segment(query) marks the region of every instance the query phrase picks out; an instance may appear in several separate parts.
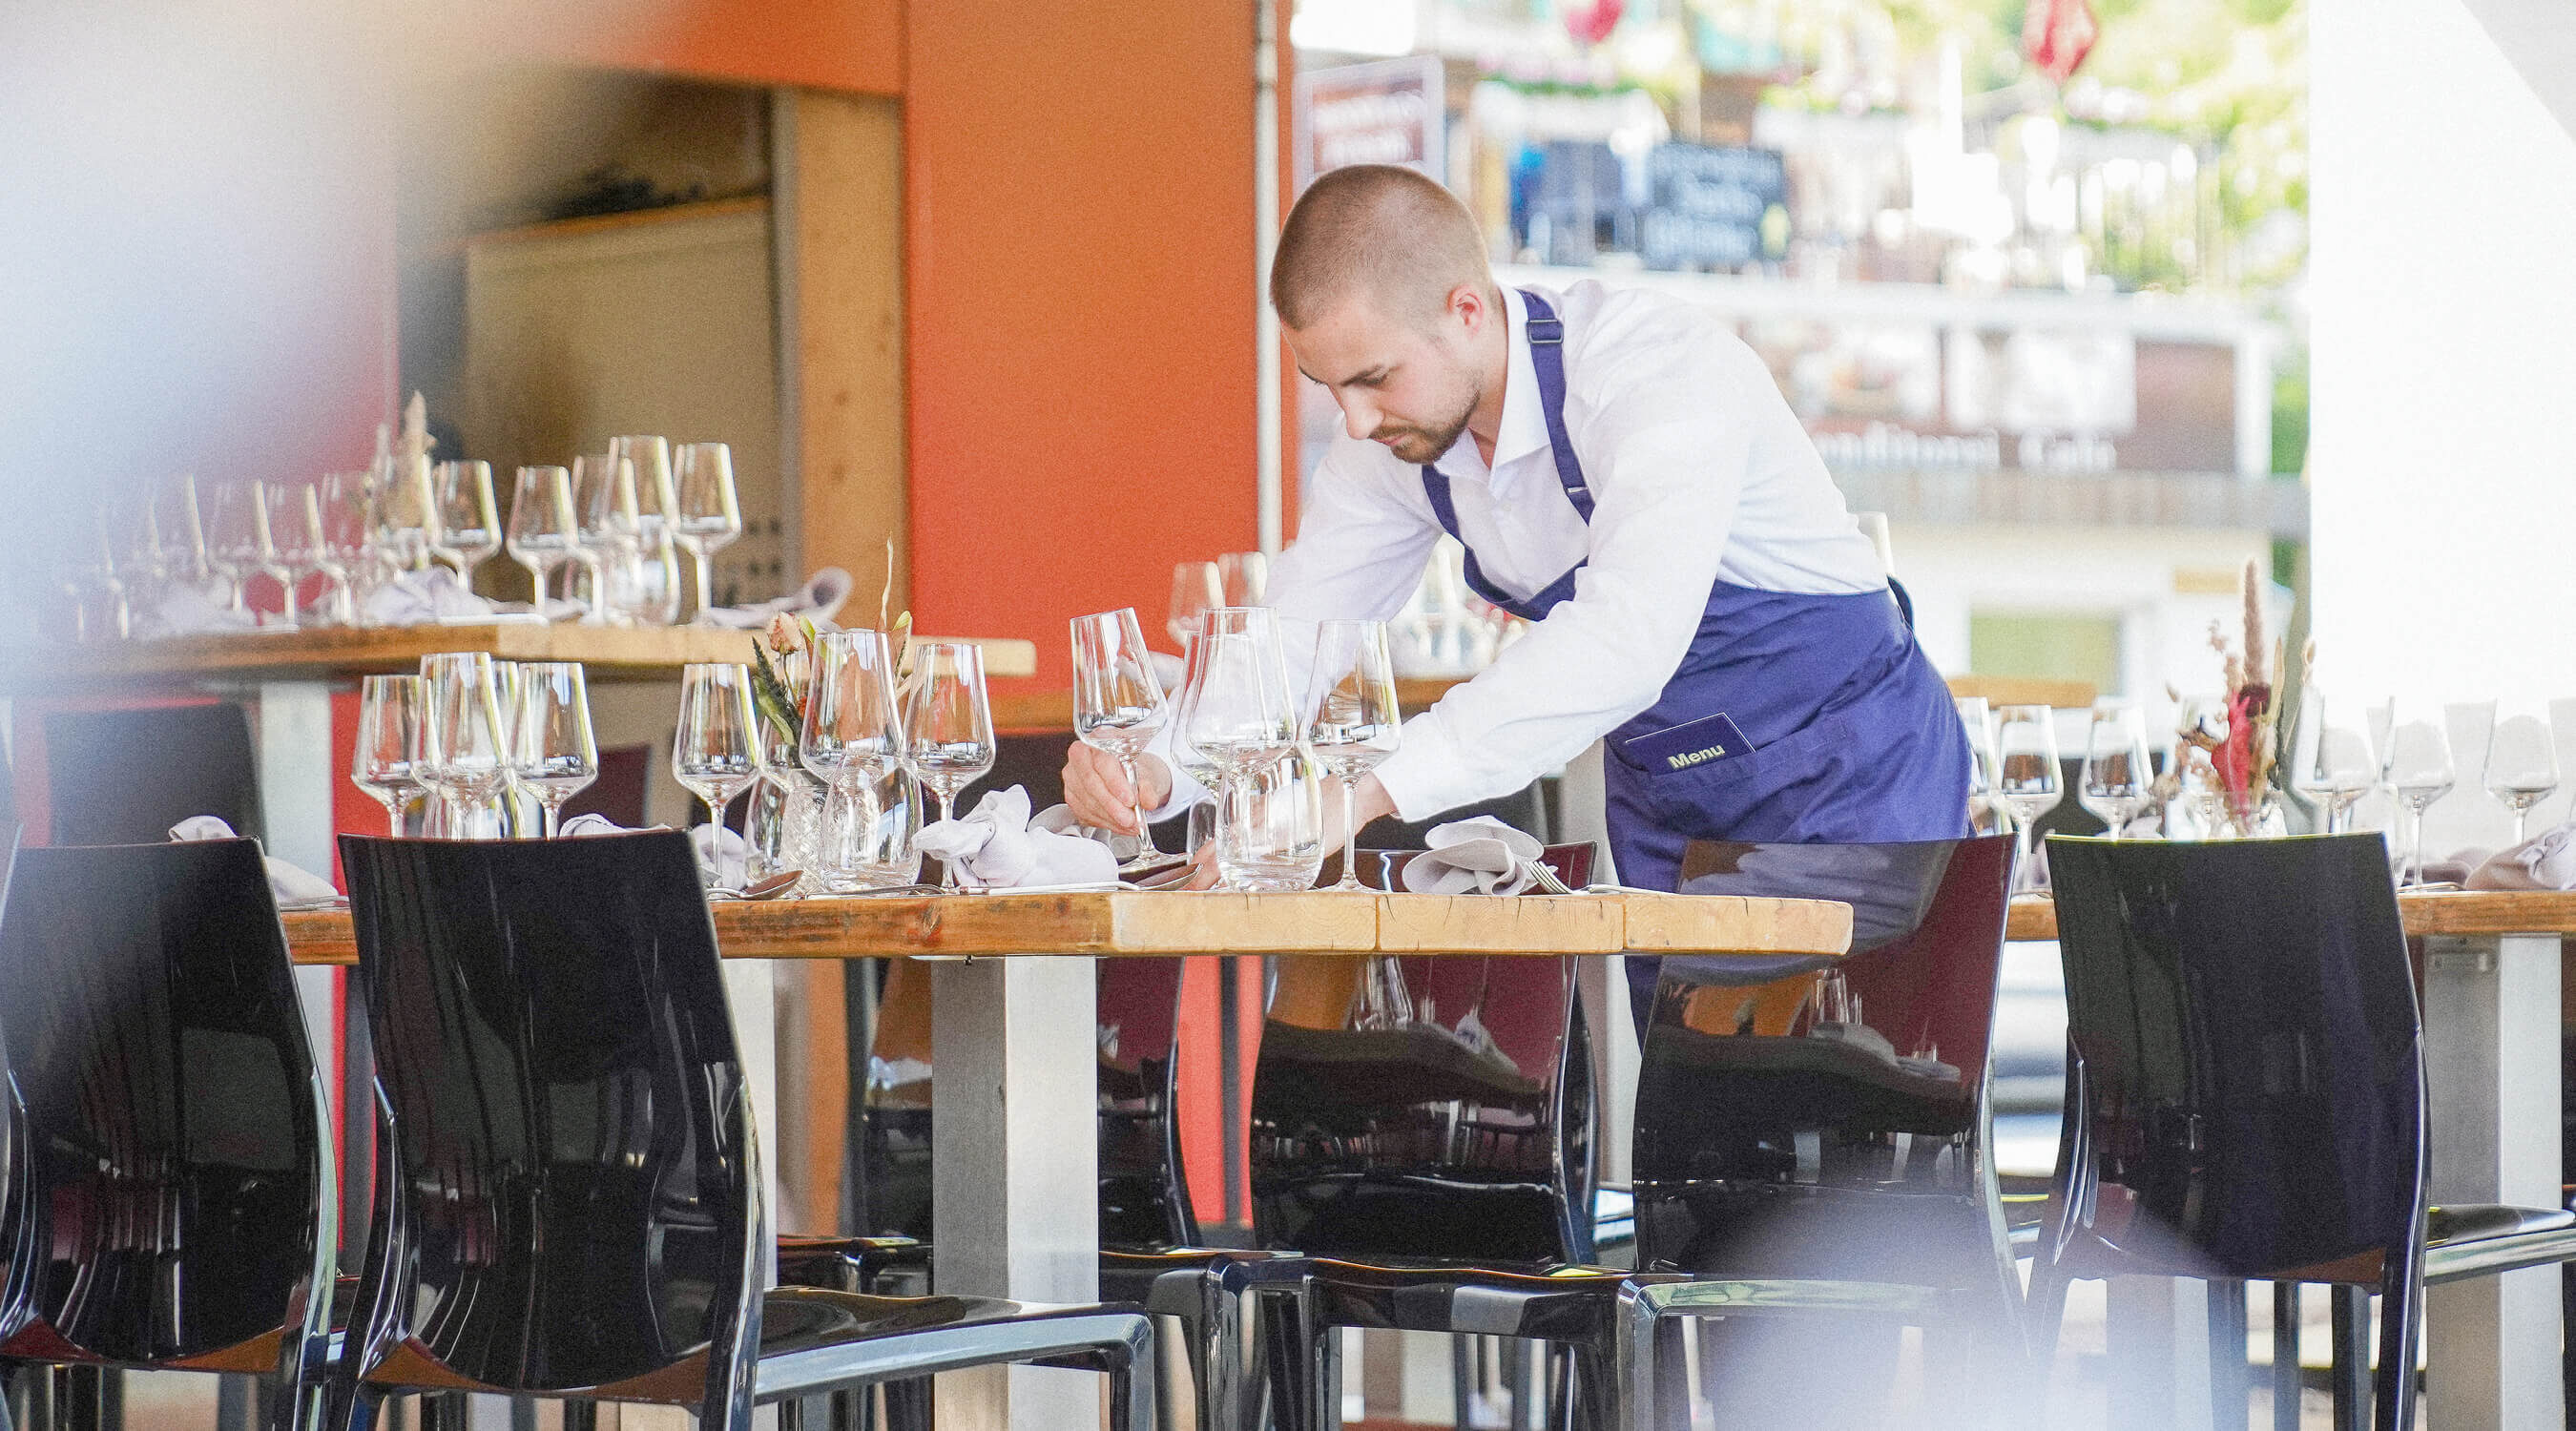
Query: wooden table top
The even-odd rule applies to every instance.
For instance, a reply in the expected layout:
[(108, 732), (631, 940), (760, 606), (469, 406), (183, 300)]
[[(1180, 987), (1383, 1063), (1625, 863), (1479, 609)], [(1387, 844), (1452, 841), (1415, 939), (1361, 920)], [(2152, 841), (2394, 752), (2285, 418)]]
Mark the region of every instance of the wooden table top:
[[(501, 622), (478, 624), (251, 632), (119, 642), (80, 647), (18, 647), (0, 651), (0, 692), (18, 694), (95, 688), (102, 685), (182, 684), (208, 680), (289, 679), (327, 680), (416, 670), (424, 654), (479, 650), (508, 661), (582, 661), (592, 681), (666, 678), (689, 662), (748, 662), (754, 632), (692, 626), (623, 628), (565, 623)], [(1036, 674), (1035, 643), (1020, 639), (924, 638), (972, 640), (983, 648), (988, 677), (1023, 677)]]
[[(2576, 892), (2546, 891), (2436, 891), (2420, 893), (2400, 892), (2398, 903), (2407, 934), (2415, 936), (2432, 935), (2576, 934)], [(2014, 900), (2010, 908), (2007, 935), (2009, 940), (2051, 940), (2057, 937), (2057, 923), (2052, 901), (2042, 898)]]
[[(1648, 894), (1492, 897), (1318, 892), (1290, 894), (1131, 892), (1048, 893), (719, 902), (713, 906), (720, 949), (729, 958), (860, 958), (934, 954), (994, 956), (1061, 954), (1164, 956), (1293, 953), (1489, 955), (1603, 954), (1617, 952), (1831, 958), (1847, 952), (1852, 927), (1849, 906), (1829, 901)], [(284, 918), (292, 955), (300, 963), (353, 964), (357, 955), (349, 914), (335, 910), (289, 913)]]

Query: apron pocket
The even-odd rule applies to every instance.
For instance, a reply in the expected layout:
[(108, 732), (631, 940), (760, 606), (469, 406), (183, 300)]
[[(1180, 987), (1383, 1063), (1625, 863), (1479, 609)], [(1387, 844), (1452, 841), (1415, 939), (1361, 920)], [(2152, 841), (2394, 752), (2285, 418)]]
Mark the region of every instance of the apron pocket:
[(1831, 801), (1835, 790), (1867, 779), (1856, 760), (1888, 752), (1864, 748), (1857, 711), (1823, 715), (1801, 729), (1749, 753), (1676, 771), (1658, 772), (1631, 767), (1666, 828), (1698, 838), (1774, 840), (1813, 838), (1799, 830), (1804, 812)]

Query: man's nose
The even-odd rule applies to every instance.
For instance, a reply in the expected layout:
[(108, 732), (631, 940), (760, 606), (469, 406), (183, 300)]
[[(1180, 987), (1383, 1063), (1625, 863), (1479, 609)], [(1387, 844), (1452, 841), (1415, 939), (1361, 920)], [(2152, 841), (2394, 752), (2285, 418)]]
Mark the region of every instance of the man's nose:
[(1352, 437), (1359, 440), (1370, 440), (1380, 423), (1380, 414), (1374, 406), (1363, 399), (1353, 396), (1338, 398), (1345, 416), (1347, 430)]

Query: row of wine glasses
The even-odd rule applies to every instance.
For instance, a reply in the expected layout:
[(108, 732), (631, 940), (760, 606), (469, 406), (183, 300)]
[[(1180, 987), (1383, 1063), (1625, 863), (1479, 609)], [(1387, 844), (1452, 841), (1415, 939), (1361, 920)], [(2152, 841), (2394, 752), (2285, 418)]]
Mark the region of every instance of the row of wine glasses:
[(1220, 607), (1253, 607), (1265, 605), (1268, 569), (1265, 554), (1256, 551), (1225, 554), (1212, 561), (1189, 561), (1176, 564), (1166, 629), (1176, 646), (1185, 652), (1206, 611)]
[(404, 810), (418, 789), (440, 801), (434, 831), (466, 836), (487, 830), (483, 819), (500, 809), (499, 828), (506, 830), (513, 791), (523, 792), (540, 807), (543, 836), (556, 835), (563, 804), (597, 779), (598, 757), (581, 664), (569, 662), (498, 663), (483, 652), (426, 655), (419, 675), (377, 675), (364, 678), (352, 782), (386, 807), (391, 826), (398, 834), (408, 828)]
[[(938, 799), (941, 820), (953, 819), (955, 795), (991, 769), (998, 754), (980, 648), (970, 643), (924, 642), (911, 645), (912, 671), (897, 682), (892, 648), (883, 632), (845, 629), (819, 639), (797, 747), (798, 764), (827, 788), (824, 859), (827, 888), (908, 881), (881, 879), (908, 852), (888, 850), (872, 834), (880, 827), (877, 788), (898, 767)], [(748, 668), (733, 662), (686, 666), (672, 756), (673, 776), (707, 806), (711, 822), (721, 825), (728, 804), (763, 774), (765, 762)]]

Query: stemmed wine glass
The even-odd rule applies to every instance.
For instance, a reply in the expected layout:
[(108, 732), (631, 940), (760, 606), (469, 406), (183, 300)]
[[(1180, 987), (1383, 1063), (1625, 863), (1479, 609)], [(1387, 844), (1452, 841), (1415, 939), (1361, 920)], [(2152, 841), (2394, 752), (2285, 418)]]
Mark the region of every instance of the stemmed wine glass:
[(602, 454), (576, 456), (571, 472), (578, 521), (576, 553), (587, 578), (585, 621), (625, 626), (634, 618), (629, 608), (640, 550), (640, 516), (637, 509), (632, 461)]
[(1195, 671), (1198, 637), (1194, 634), (1183, 643), (1185, 655), (1183, 684), (1172, 698), (1171, 737), (1167, 753), (1174, 768), (1201, 788), (1203, 796), (1192, 803), (1188, 812), (1184, 841), (1188, 853), (1194, 857), (1215, 834), (1215, 821), (1220, 809), (1217, 795), (1223, 775), (1218, 766), (1191, 743), (1188, 733), (1193, 694), (1196, 688), (1190, 673)]
[(503, 548), (503, 534), (495, 503), (489, 463), (475, 459), (439, 462), (434, 470), (438, 520), (437, 552), (454, 567), (462, 585), (470, 590), (476, 566)]
[(2084, 808), (2106, 822), (2108, 838), (2118, 840), (2128, 825), (2152, 798), (2154, 779), (2146, 747), (2142, 717), (2135, 705), (2106, 701), (2093, 708), (2088, 728), (2086, 753), (2078, 799)]
[(634, 517), (634, 557), (630, 567), (631, 583), (626, 594), (628, 615), (647, 625), (670, 625), (676, 623), (682, 600), (672, 518), (677, 506), (667, 439), (659, 436), (622, 436), (611, 440), (609, 459), (632, 465), (631, 487), (621, 495), (630, 501)]
[[(294, 627), (294, 598), (292, 576), (279, 565), (269, 523), (264, 484), (256, 482), (225, 484), (217, 489), (208, 524), (208, 546), (215, 565), (230, 583), (232, 610), (249, 612), (259, 626)], [(274, 616), (251, 605), (250, 582), (255, 577), (265, 577), (279, 584), (282, 594), (280, 607)]]
[(2009, 817), (1995, 794), (1996, 757), (1993, 716), (1986, 697), (1954, 697), (1954, 706), (1958, 713), (1971, 755), (1968, 813), (1972, 830), (1981, 830), (1987, 817), (1994, 818), (1999, 832), (2010, 825)]
[(1364, 889), (1356, 868), (1355, 783), (1394, 752), (1400, 741), (1401, 719), (1384, 621), (1335, 619), (1321, 622), (1310, 689), (1316, 692), (1316, 710), (1306, 729), (1309, 746), (1340, 787), (1344, 828), (1341, 879), (1333, 888), (1349, 892)]
[[(1073, 618), (1070, 624), (1075, 680), (1074, 724), (1080, 741), (1117, 758), (1133, 794), (1139, 790), (1135, 759), (1165, 725), (1169, 711), (1133, 607)], [(1165, 863), (1140, 804), (1132, 805), (1141, 844), (1139, 852), (1119, 866), (1121, 872), (1135, 872)]]
[(380, 524), (379, 540), (398, 570), (421, 571), (428, 567), (432, 552), (441, 546), (439, 504), (428, 459), (393, 457), (387, 460), (377, 503), (377, 518)]
[(2010, 705), (1998, 711), (1997, 743), (1999, 755), (1996, 792), (2012, 814), (2016, 837), (2016, 892), (2034, 891), (2043, 886), (2034, 858), (2033, 826), (2038, 817), (2057, 804), (2062, 793), (2059, 759), (2054, 736), (2053, 710), (2045, 705)]
[(2393, 700), (2389, 704), (2388, 739), (2382, 755), (2382, 779), (2412, 818), (2411, 852), (2403, 885), (2411, 887), (2423, 884), (2426, 815), (2430, 806), (2454, 788), (2456, 773), (2442, 709), (2438, 704)]
[(743, 531), (728, 445), (720, 442), (683, 443), (677, 450), (676, 495), (672, 526), (676, 542), (694, 558), (698, 597), (697, 620), (703, 624), (707, 611), (715, 605), (712, 583), (711, 555), (737, 539)]
[(1249, 806), (1242, 790), (1264, 767), (1278, 764), (1297, 744), (1301, 724), (1288, 696), (1275, 617), (1267, 608), (1219, 607), (1207, 612), (1202, 632), (1192, 647), (1186, 702), (1188, 721), (1182, 735), (1219, 773), (1219, 866), (1229, 888), (1247, 888), (1253, 879)]
[(2373, 759), (2368, 724), (2353, 724), (2354, 708), (2309, 684), (2302, 692), (2293, 731), (2290, 776), (2292, 789), (2324, 807), (2326, 834), (2349, 832), (2352, 807), (2375, 786), (2379, 776), (2379, 764)]
[(349, 625), (355, 621), (354, 586), (351, 574), (334, 551), (324, 517), (320, 486), (316, 482), (273, 485), (268, 492), (271, 530), (281, 560), (291, 575), (290, 598), (299, 590), (305, 577), (318, 575), (322, 580), (313, 600), (297, 606), (298, 615), (310, 610), (322, 625)]
[[(971, 643), (919, 642), (912, 644), (913, 666), (903, 717), (907, 769), (939, 799), (941, 821), (952, 820), (955, 794), (991, 769), (998, 754), (979, 648)], [(957, 876), (954, 865), (943, 861), (943, 887), (955, 887)]]
[(1266, 605), (1267, 558), (1261, 551), (1222, 554), (1215, 563), (1219, 574), (1222, 605), (1233, 607), (1256, 607)]
[(423, 702), (414, 770), (445, 799), (445, 827), (451, 835), (471, 833), (474, 813), (487, 805), (506, 788), (512, 775), (508, 745), (508, 728), (500, 708), (494, 664), (486, 652), (435, 653), (422, 657), (421, 676)]
[(542, 837), (550, 839), (557, 835), (563, 803), (596, 781), (599, 765), (595, 737), (587, 700), (585, 669), (578, 662), (527, 662), (519, 665), (517, 710), (513, 724), (512, 765), (519, 785), (533, 792), (542, 810)]
[(882, 818), (876, 789), (899, 765), (904, 749), (904, 732), (897, 710), (891, 646), (884, 632), (850, 629), (821, 634), (815, 645), (810, 685), (797, 746), (798, 763), (827, 789), (821, 878), (829, 889), (839, 893), (881, 882), (886, 859), (875, 838)]
[[(749, 670), (741, 663), (693, 663), (684, 668), (678, 723), (674, 739), (672, 766), (676, 780), (705, 802), (709, 812), (711, 848), (720, 852), (725, 806), (757, 777), (761, 769)], [(716, 888), (720, 881), (721, 855), (708, 861), (701, 871), (707, 888)]]
[(395, 674), (364, 676), (351, 773), (351, 782), (387, 809), (390, 834), (405, 834), (403, 808), (414, 790), (426, 787), (416, 764), (423, 707), (423, 686), (419, 675)]
[(508, 526), (507, 547), (512, 558), (532, 573), (537, 613), (541, 620), (548, 619), (549, 584), (554, 571), (575, 557), (580, 539), (570, 472), (559, 466), (524, 466), (518, 469)]
[(368, 602), (384, 578), (384, 554), (378, 542), (377, 497), (374, 481), (367, 471), (327, 473), (316, 486), (325, 555), (344, 579), (349, 598), (348, 621), (357, 626), (371, 623)]
[(2556, 790), (2561, 778), (2554, 731), (2546, 703), (2501, 701), (2493, 705), (2490, 734), (2482, 770), (2482, 782), (2487, 791), (2507, 808), (2514, 820), (2514, 845), (2525, 843), (2530, 809)]
[(1166, 630), (1185, 654), (1191, 640), (1198, 632), (1204, 613), (1210, 608), (1225, 605), (1220, 576), (1216, 562), (1190, 561), (1176, 564)]

